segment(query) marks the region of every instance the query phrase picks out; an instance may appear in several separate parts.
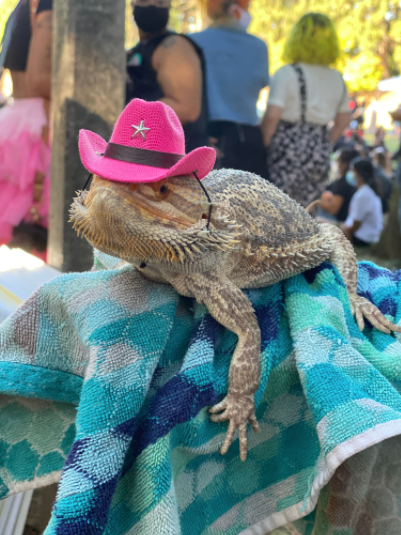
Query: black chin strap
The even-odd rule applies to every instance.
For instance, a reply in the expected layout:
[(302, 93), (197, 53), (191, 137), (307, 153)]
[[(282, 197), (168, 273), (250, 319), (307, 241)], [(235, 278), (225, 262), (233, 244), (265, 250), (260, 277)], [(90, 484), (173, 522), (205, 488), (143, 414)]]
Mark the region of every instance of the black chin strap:
[(88, 186), (91, 182), (93, 178), (93, 173), (90, 173), (85, 183), (83, 189), (82, 187), (82, 191), (86, 190)]
[(203, 185), (200, 179), (198, 178), (196, 170), (195, 172), (194, 170), (193, 174), (198, 181), (200, 185), (208, 200), (209, 204), (209, 208), (208, 219), (206, 228), (209, 230), (209, 226), (211, 217), (212, 209), (212, 203), (209, 195), (207, 191)]

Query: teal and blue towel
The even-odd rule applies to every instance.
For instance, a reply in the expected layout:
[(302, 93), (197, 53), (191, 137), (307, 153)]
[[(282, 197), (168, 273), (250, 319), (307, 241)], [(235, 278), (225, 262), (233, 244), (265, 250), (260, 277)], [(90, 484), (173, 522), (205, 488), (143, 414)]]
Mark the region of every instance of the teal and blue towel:
[[(238, 338), (218, 324), (203, 305), (179, 296), (171, 286), (147, 282), (132, 266), (98, 253), (93, 271), (79, 274), (65, 274), (44, 285), (0, 326), (0, 497), (62, 479), (46, 535), (156, 535), (262, 535), (276, 527), (305, 516), (315, 508), (319, 495), (338, 467), (355, 454), (401, 433), (401, 346), (395, 335), (386, 335), (368, 326), (360, 333), (351, 314), (346, 289), (336, 270), (330, 263), (270, 287), (245, 291), (256, 311), (262, 334), (262, 377), (256, 399), (261, 435), (248, 430), (249, 446), (248, 461), (240, 462), (237, 439), (225, 456), (218, 455), (228, 426), (211, 422), (207, 410), (226, 394), (229, 365)], [(394, 274), (367, 262), (359, 265), (359, 293), (375, 303), (388, 318), (401, 322), (401, 271)]]

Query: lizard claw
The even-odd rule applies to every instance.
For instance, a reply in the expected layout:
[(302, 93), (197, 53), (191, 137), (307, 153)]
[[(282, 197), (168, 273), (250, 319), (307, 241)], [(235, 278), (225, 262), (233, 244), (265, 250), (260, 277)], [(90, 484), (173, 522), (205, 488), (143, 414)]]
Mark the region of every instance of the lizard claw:
[(364, 318), (368, 319), (372, 325), (382, 332), (389, 334), (393, 331), (397, 332), (401, 332), (401, 326), (397, 326), (386, 318), (375, 305), (365, 298), (357, 295), (350, 295), (351, 310), (356, 320), (359, 330), (363, 331), (365, 324)]
[[(238, 395), (229, 393), (222, 401), (210, 409), (212, 421), (218, 423), (226, 420), (230, 421), (228, 430), (222, 447), (220, 452), (223, 456), (228, 450), (233, 440), (237, 427), (239, 431), (240, 453), (240, 459), (245, 462), (247, 455), (247, 426), (248, 421), (255, 432), (259, 433), (260, 429), (256, 417), (255, 412), (254, 395)], [(225, 411), (220, 414), (215, 414), (221, 411)]]

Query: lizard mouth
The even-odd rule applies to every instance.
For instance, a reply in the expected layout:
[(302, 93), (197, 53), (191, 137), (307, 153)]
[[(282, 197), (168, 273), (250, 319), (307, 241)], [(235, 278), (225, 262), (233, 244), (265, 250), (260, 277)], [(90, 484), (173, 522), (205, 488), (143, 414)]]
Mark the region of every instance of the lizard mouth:
[[(187, 228), (191, 227), (195, 222), (184, 217), (174, 216), (163, 211), (161, 207), (153, 206), (144, 199), (135, 194), (135, 196), (123, 190), (119, 191), (115, 191), (113, 188), (102, 186), (98, 186), (93, 193), (95, 195), (104, 191), (107, 192), (107, 195), (112, 195), (116, 198), (124, 199), (128, 203), (152, 216), (153, 219), (166, 221), (175, 223)], [(83, 204), (85, 207), (85, 200), (83, 200)]]

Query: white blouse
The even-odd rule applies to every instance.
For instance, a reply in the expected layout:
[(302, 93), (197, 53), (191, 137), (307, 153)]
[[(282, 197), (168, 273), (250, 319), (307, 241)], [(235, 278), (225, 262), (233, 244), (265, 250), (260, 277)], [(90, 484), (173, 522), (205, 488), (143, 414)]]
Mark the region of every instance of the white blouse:
[[(335, 118), (338, 112), (349, 112), (349, 97), (341, 74), (336, 70), (323, 66), (300, 63), (305, 79), (307, 100), (306, 121), (315, 124), (326, 125)], [(294, 122), (300, 121), (301, 116), (300, 87), (295, 69), (290, 65), (285, 65), (274, 74), (271, 81), (268, 105), (273, 105), (283, 108), (282, 120)]]
[(364, 184), (361, 188), (359, 188), (353, 196), (350, 204), (348, 217), (345, 223), (347, 227), (351, 227), (355, 221), (361, 222), (361, 225), (355, 233), (356, 237), (368, 243), (378, 243), (383, 226), (382, 204), (380, 199), (368, 185)]

